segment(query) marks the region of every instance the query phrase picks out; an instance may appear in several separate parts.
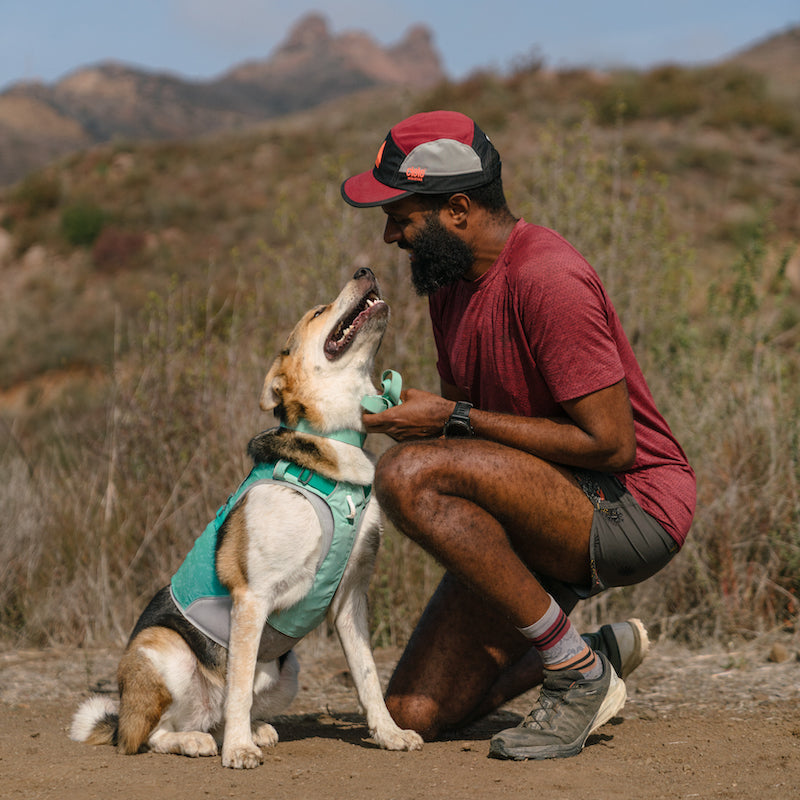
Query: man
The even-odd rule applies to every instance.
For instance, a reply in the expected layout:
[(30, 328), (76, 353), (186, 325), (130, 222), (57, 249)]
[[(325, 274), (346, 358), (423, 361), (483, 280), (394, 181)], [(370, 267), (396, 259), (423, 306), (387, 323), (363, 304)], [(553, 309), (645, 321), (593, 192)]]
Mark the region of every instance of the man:
[(400, 442), (385, 453), (377, 466), (375, 491), (394, 526), (434, 555), (447, 572), (424, 612), (390, 682), (386, 701), (397, 723), (432, 739), (444, 728), (466, 723), (535, 685), (544, 684), (534, 709), (519, 726), (492, 737), (490, 756), (533, 760), (578, 754), (589, 734), (620, 711), (626, 695), (622, 677), (640, 662), (647, 637), (637, 620), (607, 627), (581, 638), (567, 617), (577, 601), (607, 588), (642, 581), (666, 565), (684, 542), (695, 507), (695, 478), (682, 450), (656, 408), (615, 311), (592, 267), (558, 233), (514, 218), (503, 196), (500, 158), (488, 138), (470, 118), (456, 112), (440, 111), (413, 115), (392, 128), (380, 148), (374, 168), (342, 183), (343, 198), (354, 207), (381, 206), (387, 217), (383, 240), (408, 251), (416, 291), (428, 295), (442, 396), (407, 388), (401, 405), (363, 419), (368, 431), (385, 433)]

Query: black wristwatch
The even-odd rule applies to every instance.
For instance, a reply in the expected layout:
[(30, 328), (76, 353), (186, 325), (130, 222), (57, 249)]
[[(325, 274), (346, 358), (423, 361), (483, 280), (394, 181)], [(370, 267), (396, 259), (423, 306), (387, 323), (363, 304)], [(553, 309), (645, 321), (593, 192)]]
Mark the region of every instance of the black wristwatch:
[(474, 432), (470, 424), (469, 418), (470, 412), (473, 407), (471, 403), (464, 401), (458, 401), (455, 406), (454, 410), (444, 426), (443, 433), (446, 438), (468, 438), (474, 436)]

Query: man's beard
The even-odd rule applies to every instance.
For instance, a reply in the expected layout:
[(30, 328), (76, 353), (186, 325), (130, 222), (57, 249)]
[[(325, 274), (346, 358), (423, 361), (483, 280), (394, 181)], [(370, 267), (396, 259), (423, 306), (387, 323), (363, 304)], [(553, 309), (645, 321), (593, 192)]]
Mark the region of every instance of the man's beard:
[(419, 296), (430, 295), (443, 287), (454, 283), (463, 277), (473, 266), (476, 258), (472, 248), (458, 236), (450, 232), (443, 226), (435, 213), (431, 213), (427, 220), (424, 228), (419, 232), (410, 245), (411, 257), (410, 263), (412, 284)]

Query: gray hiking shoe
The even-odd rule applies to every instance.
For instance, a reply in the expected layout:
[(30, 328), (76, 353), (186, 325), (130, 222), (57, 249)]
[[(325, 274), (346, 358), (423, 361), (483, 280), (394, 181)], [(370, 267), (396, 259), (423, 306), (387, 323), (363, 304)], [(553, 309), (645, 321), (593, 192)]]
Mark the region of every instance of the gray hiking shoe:
[(545, 671), (545, 678), (535, 706), (519, 726), (497, 733), (491, 740), (489, 757), (518, 760), (559, 758), (576, 755), (582, 750), (589, 735), (607, 722), (621, 710), (626, 700), (626, 687), (603, 654), (599, 653), (604, 669), (601, 678), (589, 680), (578, 670)]
[(583, 634), (582, 638), (594, 651), (602, 653), (608, 658), (620, 678), (626, 679), (642, 662), (648, 652), (650, 644), (646, 628), (640, 620), (635, 618), (622, 622), (603, 625), (597, 632)]

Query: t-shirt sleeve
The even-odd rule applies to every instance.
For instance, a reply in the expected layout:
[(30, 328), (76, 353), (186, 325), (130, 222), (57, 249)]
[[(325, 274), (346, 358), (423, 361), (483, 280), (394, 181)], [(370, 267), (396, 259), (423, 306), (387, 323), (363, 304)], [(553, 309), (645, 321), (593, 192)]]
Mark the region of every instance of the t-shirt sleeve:
[(538, 368), (556, 403), (575, 399), (615, 384), (625, 376), (613, 329), (615, 313), (595, 271), (576, 254), (573, 260), (554, 260), (546, 265), (540, 281), (530, 282), (526, 301), (522, 306), (523, 324)]

